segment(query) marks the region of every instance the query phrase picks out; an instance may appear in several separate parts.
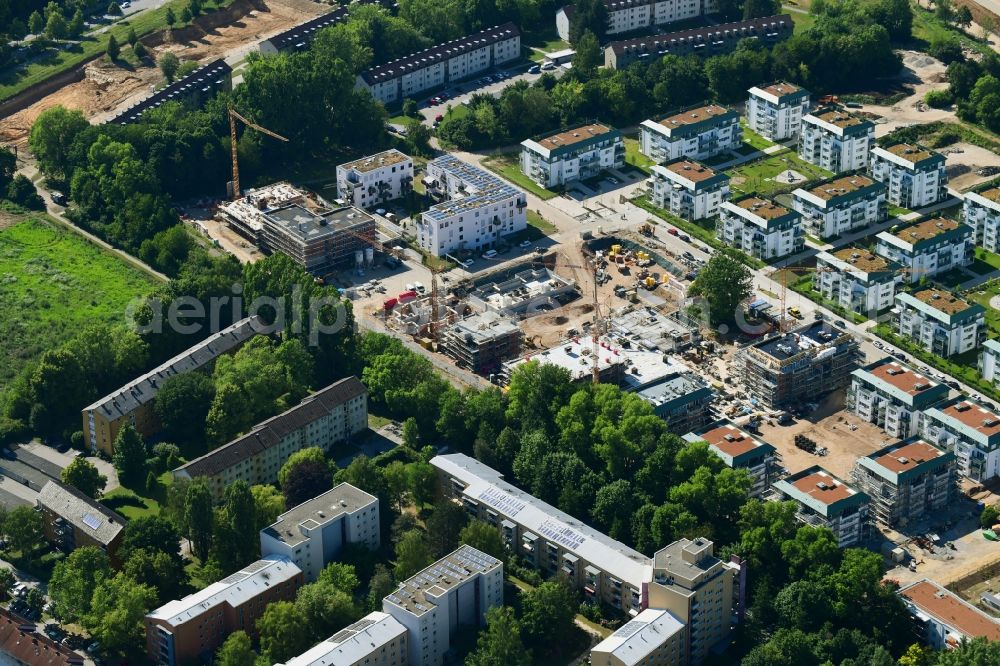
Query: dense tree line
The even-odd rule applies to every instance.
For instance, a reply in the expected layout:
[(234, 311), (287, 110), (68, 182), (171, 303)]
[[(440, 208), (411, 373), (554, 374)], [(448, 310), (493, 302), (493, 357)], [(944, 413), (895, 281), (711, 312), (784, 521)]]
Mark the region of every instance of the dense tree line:
[(553, 22), (557, 3), (552, 0), (400, 0), (399, 5), (399, 17), (435, 43), (449, 41), (511, 20), (525, 31), (532, 31), (540, 24), (549, 25)]
[(981, 124), (992, 131), (1000, 131), (1000, 58), (990, 52), (977, 61), (962, 58), (949, 64), (947, 70), (949, 101), (954, 101), (957, 106), (957, 114), (961, 119)]

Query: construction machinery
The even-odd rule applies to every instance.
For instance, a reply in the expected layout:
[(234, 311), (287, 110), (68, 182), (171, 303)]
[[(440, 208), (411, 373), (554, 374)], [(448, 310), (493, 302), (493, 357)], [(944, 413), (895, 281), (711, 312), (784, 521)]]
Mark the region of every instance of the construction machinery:
[(236, 125), (237, 119), (247, 127), (284, 142), (289, 142), (287, 138), (282, 136), (247, 119), (239, 113), (230, 104), (228, 111), (230, 130), (232, 161), (232, 199), (236, 200), (240, 198), (241, 192), (239, 176), (238, 157), (238, 149)]

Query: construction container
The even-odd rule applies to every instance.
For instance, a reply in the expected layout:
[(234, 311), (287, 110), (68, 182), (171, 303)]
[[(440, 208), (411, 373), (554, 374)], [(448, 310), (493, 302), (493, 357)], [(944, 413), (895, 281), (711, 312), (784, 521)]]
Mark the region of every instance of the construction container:
[(402, 292), (398, 296), (398, 303), (406, 303), (413, 300), (417, 297), (417, 292), (411, 290)]
[(384, 310), (392, 310), (399, 302), (397, 298), (389, 298), (384, 301), (383, 306)]

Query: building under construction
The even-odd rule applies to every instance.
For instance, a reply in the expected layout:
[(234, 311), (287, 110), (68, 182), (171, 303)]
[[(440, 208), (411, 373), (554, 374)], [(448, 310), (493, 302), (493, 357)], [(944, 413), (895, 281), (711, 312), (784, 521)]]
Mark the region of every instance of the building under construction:
[(847, 386), (861, 357), (859, 344), (853, 335), (823, 321), (817, 321), (792, 332), (770, 337), (739, 350), (734, 360), (734, 375), (742, 377), (744, 389), (758, 405), (771, 409), (783, 409), (817, 400), (830, 392)]
[(443, 340), (443, 351), (459, 365), (476, 373), (485, 375), (500, 370), (503, 362), (517, 357), (520, 352), (524, 336), (516, 321), (492, 311), (474, 315), (455, 323), (444, 331)]
[(510, 316), (525, 318), (551, 311), (579, 297), (578, 286), (574, 281), (563, 277), (544, 267), (539, 268), (528, 268), (500, 280), (491, 280), (478, 285), (467, 294), (465, 301), (468, 306), (480, 312), (490, 311)]

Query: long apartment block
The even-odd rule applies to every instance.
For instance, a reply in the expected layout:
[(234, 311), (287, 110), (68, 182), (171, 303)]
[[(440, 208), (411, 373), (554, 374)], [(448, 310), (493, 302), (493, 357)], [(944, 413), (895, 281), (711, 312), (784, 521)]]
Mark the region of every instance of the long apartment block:
[(993, 339), (984, 340), (978, 362), (978, 368), (980, 373), (986, 381), (996, 384), (1000, 378), (1000, 341)]
[(957, 471), (964, 476), (978, 482), (985, 481), (1000, 475), (1000, 416), (991, 408), (961, 396), (940, 403), (926, 410), (919, 435), (930, 443), (941, 449), (955, 453)]
[(412, 158), (396, 149), (392, 149), (354, 160), (337, 166), (336, 175), (338, 197), (354, 206), (361, 208), (371, 208), (379, 204), (402, 197), (411, 191), (414, 174)]
[(732, 469), (741, 469), (747, 471), (753, 481), (753, 485), (749, 493), (751, 497), (762, 498), (769, 488), (780, 466), (777, 460), (776, 451), (773, 446), (755, 437), (745, 430), (727, 420), (721, 420), (699, 430), (687, 433), (683, 438), (687, 441), (692, 442), (705, 441), (709, 446), (710, 450)]
[(978, 349), (986, 339), (985, 307), (977, 303), (971, 303), (949, 292), (936, 289), (926, 289), (910, 293), (901, 293), (896, 296), (896, 306), (892, 313), (893, 328), (897, 334), (920, 345), (925, 350), (939, 357), (946, 358)]
[(852, 372), (852, 381), (847, 393), (847, 409), (868, 422), (876, 425), (892, 437), (903, 440), (919, 433), (924, 410), (948, 397), (948, 387), (918, 372), (906, 365), (887, 357)]
[(913, 283), (953, 269), (969, 265), (974, 258), (974, 243), (972, 229), (964, 224), (947, 218), (932, 218), (902, 227), (896, 226), (877, 235), (876, 253), (901, 265), (908, 283)]
[(688, 663), (686, 658), (687, 652), (685, 624), (665, 610), (648, 608), (644, 610), (613, 633), (591, 649), (590, 662), (591, 666), (620, 666), (635, 664), (654, 664), (658, 666), (683, 666)]
[(964, 196), (962, 220), (973, 230), (974, 243), (991, 252), (1000, 253), (1000, 188), (992, 187), (979, 192), (967, 192)]
[(739, 113), (714, 103), (682, 109), (658, 120), (646, 120), (640, 125), (639, 142), (640, 152), (658, 164), (682, 157), (697, 160), (704, 160), (738, 149), (742, 143), (742, 133)]
[(189, 74), (180, 78), (127, 108), (106, 122), (121, 125), (127, 125), (139, 122), (144, 114), (169, 102), (184, 102), (190, 106), (199, 106), (218, 93), (231, 91), (232, 85), (232, 68), (222, 59), (218, 59), (195, 69)]
[[(717, 0), (603, 0), (607, 13), (606, 35), (620, 34), (654, 26), (663, 25), (678, 21), (687, 20), (709, 13), (717, 11)], [(561, 40), (570, 41), (570, 25), (575, 12), (575, 5), (568, 5), (560, 8), (556, 14), (556, 28)]]
[(742, 250), (752, 257), (766, 261), (797, 253), (804, 249), (805, 231), (801, 213), (753, 195), (734, 201), (725, 201), (720, 206), (716, 234), (719, 239), (731, 247)]
[(955, 494), (956, 482), (954, 453), (945, 452), (918, 438), (912, 438), (903, 442), (892, 444), (857, 460), (851, 474), (853, 483), (871, 498), (871, 513), (874, 519), (893, 528), (903, 528), (915, 521), (948, 507)]
[(245, 480), (249, 485), (274, 483), (281, 467), (291, 454), (306, 448), (315, 447), (327, 450), (334, 444), (346, 440), (368, 428), (367, 389), (356, 377), (349, 377), (338, 381), (306, 398), (296, 406), (255, 426), (250, 432), (174, 470), (174, 479), (206, 479), (216, 501), (221, 501), (225, 487), (238, 480)]
[(729, 176), (723, 172), (718, 172), (700, 163), (683, 158), (660, 165), (654, 165), (651, 169), (652, 186), (650, 192), (651, 203), (685, 220), (693, 221), (712, 217), (718, 214), (721, 204), (729, 199), (730, 193)]
[(872, 121), (856, 116), (836, 107), (825, 107), (803, 116), (799, 146), (799, 155), (803, 160), (834, 173), (863, 170), (869, 166), (871, 148), (875, 147), (875, 126)]
[(834, 251), (820, 251), (816, 256), (817, 268), (812, 286), (825, 298), (832, 301), (846, 310), (866, 315), (882, 312), (892, 307), (898, 286), (903, 279), (899, 265), (862, 247), (850, 246)]
[(550, 134), (523, 141), (520, 158), (521, 171), (533, 181), (543, 188), (554, 188), (563, 186), (571, 181), (582, 180), (595, 176), (605, 169), (624, 167), (625, 150), (623, 137), (617, 129), (598, 122), (573, 127)]
[(948, 650), (957, 648), (965, 641), (983, 637), (989, 641), (1000, 641), (1000, 621), (974, 606), (934, 581), (924, 579), (901, 588), (897, 592), (914, 619), (923, 642), (935, 649)]
[(521, 55), (520, 30), (515, 24), (507, 22), (461, 38), (433, 46), (429, 48), (365, 70), (358, 75), (356, 87), (369, 91), (375, 99), (388, 105), (401, 102), (408, 98), (415, 98), (425, 91), (463, 80), (498, 65), (518, 59)]
[(886, 184), (888, 200), (894, 205), (909, 209), (916, 209), (932, 205), (947, 197), (947, 176), (944, 156), (932, 150), (916, 144), (899, 143), (888, 147), (874, 147), (871, 152), (871, 171), (873, 178)]
[(887, 202), (885, 185), (860, 174), (854, 174), (830, 178), (807, 189), (797, 188), (792, 194), (793, 208), (804, 216), (806, 229), (815, 236), (825, 239), (867, 227), (887, 219)]
[(794, 501), (798, 505), (797, 518), (803, 523), (816, 527), (827, 527), (833, 531), (841, 548), (855, 546), (867, 537), (869, 522), (870, 498), (866, 493), (858, 491), (820, 466), (812, 466), (775, 483), (774, 488), (782, 495), (782, 499)]
[(342, 629), (326, 640), (319, 643), (300, 655), (274, 666), (406, 666), (408, 650), (407, 637), (407, 629), (389, 614), (375, 611)]
[(810, 112), (810, 92), (796, 85), (786, 82), (774, 82), (763, 86), (750, 88), (747, 106), (747, 122), (751, 130), (772, 141), (782, 141), (799, 135), (804, 117)]

